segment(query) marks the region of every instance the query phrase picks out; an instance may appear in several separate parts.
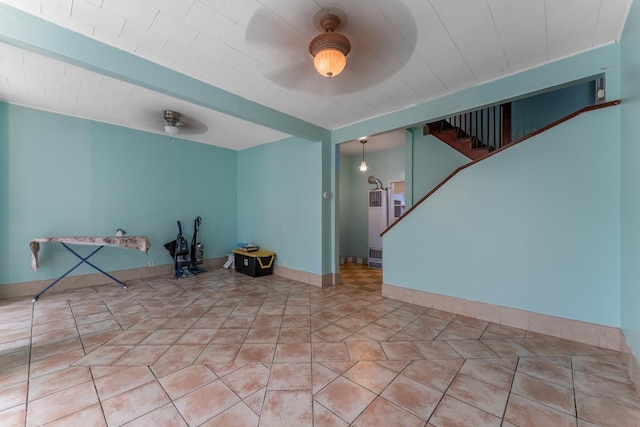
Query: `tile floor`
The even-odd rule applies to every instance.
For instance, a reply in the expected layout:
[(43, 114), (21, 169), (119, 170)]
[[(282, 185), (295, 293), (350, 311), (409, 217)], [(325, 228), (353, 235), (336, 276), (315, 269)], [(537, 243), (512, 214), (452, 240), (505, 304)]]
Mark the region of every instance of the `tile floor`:
[(27, 298), (0, 301), (0, 426), (273, 426), (597, 426), (640, 426), (640, 393), (633, 387), (616, 352), (386, 299), (380, 295), (381, 273), (353, 263), (342, 268), (343, 285), (324, 290), (275, 276), (253, 278), (223, 269), (180, 280), (164, 277), (129, 282), (127, 293), (116, 284), (65, 292), (47, 292), (35, 305)]

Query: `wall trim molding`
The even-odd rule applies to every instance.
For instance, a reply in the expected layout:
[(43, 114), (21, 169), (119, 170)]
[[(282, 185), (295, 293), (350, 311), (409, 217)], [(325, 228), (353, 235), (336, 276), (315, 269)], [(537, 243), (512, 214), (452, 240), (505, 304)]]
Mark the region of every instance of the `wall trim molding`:
[[(333, 273), (320, 275), (292, 269), (275, 265), (273, 274), (282, 277), (321, 288), (332, 286), (340, 283), (340, 275)], [(96, 286), (107, 285), (120, 286), (101, 273), (92, 273), (83, 275), (67, 276), (44, 294), (51, 293)], [(161, 276), (173, 277), (173, 264), (164, 264), (151, 267), (144, 267), (108, 272), (122, 282)], [(5, 299), (29, 296), (34, 296), (56, 279), (54, 278), (16, 283), (12, 284), (0, 285), (0, 299)], [(227, 257), (205, 259), (204, 268), (220, 268), (227, 261)]]
[(349, 256), (347, 257), (340, 258), (340, 265), (351, 263), (361, 264), (364, 265), (368, 265), (368, 258), (364, 257)]
[(388, 298), (448, 312), (512, 327), (591, 345), (620, 352), (630, 378), (636, 387), (640, 390), (640, 365), (627, 342), (622, 330), (618, 328), (548, 315), (460, 298), (382, 283), (382, 295)]
[(624, 364), (625, 364), (628, 374), (636, 389), (640, 390), (640, 364), (637, 357), (634, 354), (627, 341), (624, 337), (624, 332), (621, 332), (623, 339), (621, 345), (620, 351), (622, 355)]
[(622, 335), (619, 328), (611, 327), (574, 320), (491, 304), (417, 290), (386, 284), (382, 284), (382, 295), (389, 298), (466, 316), (499, 324), (518, 328), (608, 349), (619, 351), (622, 343)]
[[(97, 286), (106, 285), (121, 286), (109, 278), (101, 273), (91, 273), (93, 274), (75, 275), (66, 277), (45, 293), (42, 297), (46, 296), (48, 293), (61, 292), (69, 290)], [(0, 299), (5, 299), (29, 296), (34, 296), (53, 282), (57, 278), (47, 278), (47, 279), (0, 285)], [(173, 272), (174, 268), (173, 264), (163, 264), (152, 267), (142, 267), (124, 270), (110, 271), (109, 274), (126, 283), (128, 281), (166, 275), (168, 277), (173, 277)], [(212, 268), (221, 267), (226, 259), (226, 257), (212, 258), (205, 259), (204, 268)]]
[(307, 272), (299, 270), (296, 270), (281, 266), (275, 265), (274, 268), (273, 274), (281, 277), (301, 282), (310, 285), (322, 288), (328, 287), (333, 285), (335, 279), (333, 273), (322, 275)]

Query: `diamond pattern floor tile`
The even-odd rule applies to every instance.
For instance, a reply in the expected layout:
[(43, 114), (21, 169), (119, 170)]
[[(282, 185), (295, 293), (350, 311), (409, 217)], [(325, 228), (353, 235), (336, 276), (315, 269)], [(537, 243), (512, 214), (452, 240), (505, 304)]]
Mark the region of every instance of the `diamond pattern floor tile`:
[(390, 300), (381, 296), (382, 271), (355, 264), (341, 265), (342, 285), (323, 289), (275, 276), (251, 277), (218, 268), (189, 279), (158, 277), (128, 282), (128, 292), (110, 285), (47, 293), (34, 305), (27, 298), (0, 300), (0, 426), (33, 425), (72, 426), (76, 425), (269, 426), (441, 426), (454, 425), (501, 426), (548, 425), (640, 425), (640, 396), (629, 378), (619, 353), (434, 309)]

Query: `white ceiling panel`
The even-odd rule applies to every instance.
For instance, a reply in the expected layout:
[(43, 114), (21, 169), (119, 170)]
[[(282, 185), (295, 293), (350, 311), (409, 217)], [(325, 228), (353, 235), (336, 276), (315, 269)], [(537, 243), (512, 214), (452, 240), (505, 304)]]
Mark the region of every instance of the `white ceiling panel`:
[(221, 14), (227, 17), (242, 27), (246, 28), (254, 10), (261, 5), (257, 0), (235, 0), (233, 1), (227, 1), (216, 8)]
[(119, 35), (127, 21), (123, 18), (112, 14), (106, 13), (99, 6), (86, 2), (80, 1), (75, 4), (68, 21), (79, 22), (84, 22), (88, 28), (94, 28), (88, 34), (100, 40), (107, 41), (116, 39)]
[(204, 143), (237, 150), (257, 145), (266, 138), (272, 141), (284, 138), (288, 135), (174, 98), (43, 56), (0, 43), (0, 58), (2, 65), (3, 84), (0, 88), (1, 97), (15, 104), (64, 113), (78, 117), (163, 134), (163, 110), (169, 109), (181, 112), (186, 120), (196, 121), (205, 125), (207, 129), (197, 133), (191, 133), (187, 125), (183, 131), (184, 138)]
[[(103, 0), (101, 8), (106, 12), (113, 14), (147, 29), (151, 26), (159, 11), (157, 7), (153, 7), (139, 0)], [(49, 2), (43, 2), (44, 5)]]
[[(619, 40), (631, 0), (365, 0), (345, 2), (325, 0), (3, 0), (5, 4), (85, 36), (135, 55), (317, 126), (334, 129), (425, 101)], [(230, 117), (210, 109), (125, 83), (23, 49), (1, 45), (0, 100), (160, 133), (162, 127), (150, 129), (146, 109), (181, 108), (198, 120), (210, 120), (206, 133), (188, 136), (195, 141), (239, 149), (275, 140), (288, 134)], [(348, 19), (341, 31), (352, 41), (345, 72), (329, 80), (315, 73), (307, 45), (319, 31), (313, 24), (314, 16), (324, 8), (339, 7)], [(222, 130), (235, 133), (234, 142), (225, 140)], [(228, 129), (221, 123), (229, 120)]]
[(199, 1), (195, 1), (183, 20), (185, 23), (192, 26), (198, 30), (209, 35), (215, 39), (219, 39), (222, 35), (227, 30), (232, 26), (234, 21), (219, 13), (210, 7)]
[(505, 53), (510, 72), (514, 73), (528, 69), (547, 60), (548, 55), (546, 45), (544, 42), (545, 38), (545, 34), (537, 34), (527, 38), (511, 39), (505, 36), (504, 40), (508, 40), (504, 44)]
[[(367, 153), (371, 153), (379, 151), (404, 147), (405, 143), (405, 133), (402, 131), (394, 131), (378, 135), (363, 136), (367, 142), (364, 144), (365, 158), (366, 159)], [(362, 155), (362, 144), (360, 140), (357, 140), (346, 143), (340, 144), (339, 148), (342, 155)]]
[(178, 19), (171, 13), (160, 11), (149, 27), (150, 34), (151, 37), (163, 39), (169, 39), (178, 44), (186, 47), (198, 34), (198, 30), (195, 28), (185, 24), (184, 22)]
[[(190, 9), (193, 3), (193, 0), (141, 0), (142, 3), (168, 14), (181, 21)], [(99, 7), (101, 6), (103, 0), (93, 0), (90, 2)]]

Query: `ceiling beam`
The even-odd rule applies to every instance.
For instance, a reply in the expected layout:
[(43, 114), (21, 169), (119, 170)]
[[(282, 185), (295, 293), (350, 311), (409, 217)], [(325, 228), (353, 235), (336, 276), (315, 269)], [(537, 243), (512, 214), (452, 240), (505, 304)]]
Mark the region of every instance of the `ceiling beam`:
[(89, 70), (192, 103), (291, 135), (314, 141), (331, 140), (331, 131), (252, 101), (127, 52), (107, 45), (82, 35), (63, 28), (42, 19), (9, 6), (0, 4), (0, 42), (72, 64)]

